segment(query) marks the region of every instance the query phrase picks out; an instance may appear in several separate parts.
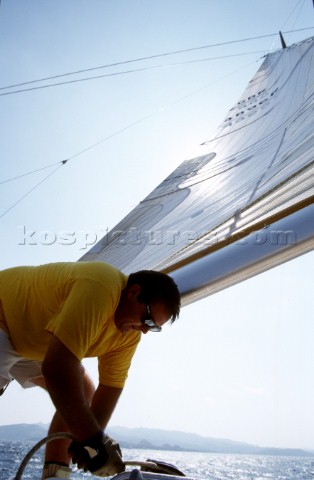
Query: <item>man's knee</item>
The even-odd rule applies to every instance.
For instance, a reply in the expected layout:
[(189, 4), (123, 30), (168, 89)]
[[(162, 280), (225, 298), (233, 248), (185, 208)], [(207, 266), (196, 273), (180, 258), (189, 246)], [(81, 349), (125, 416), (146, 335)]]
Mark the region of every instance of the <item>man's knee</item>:
[(36, 386), (38, 386), (46, 390), (47, 390), (47, 388), (45, 380), (43, 376), (39, 376), (35, 377), (29, 379), (31, 380), (28, 380)]

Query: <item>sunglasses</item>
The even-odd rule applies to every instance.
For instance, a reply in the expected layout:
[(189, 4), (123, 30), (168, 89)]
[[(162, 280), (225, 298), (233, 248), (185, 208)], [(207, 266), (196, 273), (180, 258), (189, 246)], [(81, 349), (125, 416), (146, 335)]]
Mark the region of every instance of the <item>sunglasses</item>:
[(158, 326), (153, 319), (152, 320), (150, 306), (147, 304), (145, 304), (146, 308), (146, 315), (144, 314), (141, 320), (142, 324), (147, 327), (148, 327), (148, 330), (152, 332), (161, 332), (162, 328), (163, 327)]

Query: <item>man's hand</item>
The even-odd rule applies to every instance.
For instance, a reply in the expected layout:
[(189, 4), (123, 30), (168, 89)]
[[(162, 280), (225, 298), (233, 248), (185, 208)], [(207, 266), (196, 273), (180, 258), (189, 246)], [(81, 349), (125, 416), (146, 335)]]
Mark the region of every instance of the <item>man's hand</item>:
[(100, 431), (95, 435), (86, 441), (82, 442), (73, 441), (69, 448), (69, 453), (72, 458), (72, 462), (78, 464), (78, 467), (84, 469), (85, 471), (89, 470), (93, 474), (99, 476), (112, 476), (125, 470), (125, 466), (122, 460), (122, 455), (119, 444), (115, 442), (112, 438)]

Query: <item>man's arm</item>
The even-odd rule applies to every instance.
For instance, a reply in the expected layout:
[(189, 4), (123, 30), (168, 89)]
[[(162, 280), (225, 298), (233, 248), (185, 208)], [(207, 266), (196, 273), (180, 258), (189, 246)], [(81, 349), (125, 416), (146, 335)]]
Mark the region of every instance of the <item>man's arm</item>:
[(91, 409), (95, 416), (101, 428), (101, 429), (105, 429), (108, 423), (118, 401), (123, 389), (119, 388), (105, 386), (100, 383), (94, 394), (92, 402)]
[[(65, 346), (57, 337), (53, 336), (50, 342), (49, 348), (43, 363), (42, 370), (46, 383), (48, 391), (56, 408), (77, 440), (82, 441), (93, 436), (101, 429), (102, 425), (96, 418), (90, 407), (84, 390), (83, 377), (83, 370), (80, 362)], [(96, 412), (98, 417), (98, 407)], [(97, 401), (97, 405), (101, 402)]]

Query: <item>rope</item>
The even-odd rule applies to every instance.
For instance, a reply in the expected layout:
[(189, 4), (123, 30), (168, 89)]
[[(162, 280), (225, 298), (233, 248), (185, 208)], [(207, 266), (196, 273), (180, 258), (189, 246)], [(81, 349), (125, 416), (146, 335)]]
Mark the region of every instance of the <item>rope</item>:
[[(29, 451), (25, 456), (21, 463), (19, 468), (13, 480), (20, 480), (25, 469), (29, 461), (36, 452), (45, 444), (51, 441), (59, 439), (69, 439), (73, 440), (74, 436), (70, 433), (62, 432), (58, 432), (49, 435), (45, 437), (32, 447)], [(124, 461), (125, 466), (138, 466), (146, 468), (158, 468), (155, 462), (149, 461), (145, 462), (137, 461)]]
[(20, 480), (26, 466), (33, 455), (38, 451), (40, 447), (49, 442), (53, 440), (60, 439), (68, 438), (73, 440), (74, 438), (72, 434), (63, 432), (56, 432), (58, 433), (51, 434), (46, 437), (45, 437), (36, 444), (31, 449), (26, 455), (22, 461), (20, 466), (14, 478), (14, 480)]

